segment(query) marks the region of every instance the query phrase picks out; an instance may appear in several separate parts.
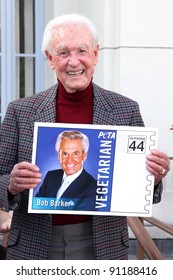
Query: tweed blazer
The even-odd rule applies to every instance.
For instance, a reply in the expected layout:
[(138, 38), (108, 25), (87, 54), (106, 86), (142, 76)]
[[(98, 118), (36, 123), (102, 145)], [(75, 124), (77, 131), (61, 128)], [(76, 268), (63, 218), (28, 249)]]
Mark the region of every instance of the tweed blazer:
[[(0, 135), (0, 207), (7, 211), (15, 208), (8, 242), (7, 253), (7, 259), (47, 259), (51, 235), (52, 219), (50, 214), (34, 214), (28, 213), (28, 198), (29, 190), (25, 191), (11, 201), (8, 200), (7, 187), (10, 180), (10, 173), (14, 165), (19, 162), (26, 161), (31, 162), (32, 153), (34, 122), (55, 122), (57, 84), (38, 94), (11, 102), (7, 109), (6, 115), (1, 126)], [(139, 126), (144, 126), (137, 102), (121, 95), (104, 89), (98, 86), (93, 83), (94, 104), (93, 109), (93, 124), (112, 125)], [(128, 230), (126, 217), (116, 216), (103, 216), (93, 215), (93, 224), (94, 244), (96, 259), (108, 260), (109, 259), (127, 259), (128, 255)], [(154, 193), (154, 202), (159, 202), (161, 198), (162, 186), (161, 182)]]

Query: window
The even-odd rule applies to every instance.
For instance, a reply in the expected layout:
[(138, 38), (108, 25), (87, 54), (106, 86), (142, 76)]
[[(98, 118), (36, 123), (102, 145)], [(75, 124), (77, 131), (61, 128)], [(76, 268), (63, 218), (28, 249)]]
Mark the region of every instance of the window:
[(41, 46), (44, 24), (44, 0), (40, 1), (34, 0), (0, 0), (0, 62), (1, 66), (0, 81), (0, 114), (1, 122), (5, 114), (8, 103), (14, 99), (32, 95), (44, 89), (44, 57), (41, 51)]
[(15, 17), (15, 36), (16, 40), (15, 44), (16, 54), (16, 88), (17, 98), (21, 98), (32, 94), (35, 90), (35, 83), (34, 79), (35, 75), (35, 31), (34, 33), (35, 27), (35, 1), (33, 0), (28, 1), (24, 0), (16, 0), (15, 11), (16, 16)]

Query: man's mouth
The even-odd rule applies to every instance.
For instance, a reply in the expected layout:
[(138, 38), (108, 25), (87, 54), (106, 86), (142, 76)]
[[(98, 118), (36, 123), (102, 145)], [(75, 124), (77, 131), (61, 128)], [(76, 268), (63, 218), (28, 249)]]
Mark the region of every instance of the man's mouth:
[(70, 168), (74, 168), (75, 166), (75, 164), (67, 164), (67, 167)]
[(76, 71), (68, 71), (67, 74), (70, 75), (80, 75), (84, 73), (84, 70), (82, 70), (78, 71), (74, 72)]

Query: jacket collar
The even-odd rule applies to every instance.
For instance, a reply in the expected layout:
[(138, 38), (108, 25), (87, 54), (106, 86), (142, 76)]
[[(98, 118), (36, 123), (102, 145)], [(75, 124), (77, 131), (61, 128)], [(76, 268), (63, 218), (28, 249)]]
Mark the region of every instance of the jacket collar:
[[(35, 120), (33, 121), (42, 122), (55, 122), (56, 110), (56, 98), (58, 83), (57, 84), (39, 94), (39, 96), (37, 100), (38, 101), (34, 103), (33, 108), (36, 112), (35, 116), (31, 117)], [(109, 124), (104, 120), (109, 119), (109, 115), (112, 110), (113, 110), (112, 105), (112, 104), (106, 94), (107, 91), (93, 83), (94, 104), (93, 109), (93, 123), (96, 124)]]

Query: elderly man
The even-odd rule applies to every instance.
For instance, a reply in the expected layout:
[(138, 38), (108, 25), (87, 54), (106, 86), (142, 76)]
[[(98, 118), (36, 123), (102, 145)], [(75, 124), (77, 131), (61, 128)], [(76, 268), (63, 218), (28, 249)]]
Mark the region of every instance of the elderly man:
[[(34, 188), (42, 181), (38, 166), (31, 164), (34, 121), (50, 122), (115, 125), (134, 126), (144, 126), (138, 104), (134, 101), (124, 96), (104, 89), (93, 83), (94, 69), (98, 61), (98, 53), (99, 49), (97, 31), (92, 22), (83, 16), (70, 14), (58, 17), (49, 22), (45, 29), (43, 40), (42, 49), (46, 56), (51, 69), (55, 71), (57, 78), (57, 84), (46, 90), (29, 98), (20, 99), (9, 104), (5, 118), (1, 126), (0, 149), (0, 207), (4, 207), (8, 212), (9, 208), (14, 211), (7, 250), (7, 259), (106, 259), (128, 259), (128, 231), (126, 217), (115, 216), (65, 215), (28, 214), (28, 195), (29, 189)], [(161, 199), (162, 185), (162, 179), (170, 169), (169, 159), (165, 153), (154, 149), (146, 160), (146, 168), (155, 178), (154, 203), (158, 203)]]

